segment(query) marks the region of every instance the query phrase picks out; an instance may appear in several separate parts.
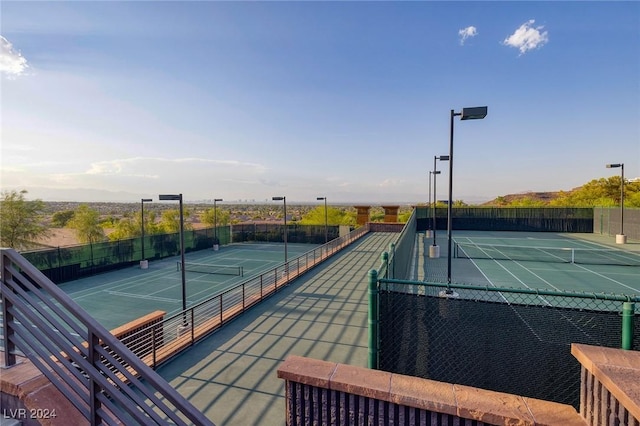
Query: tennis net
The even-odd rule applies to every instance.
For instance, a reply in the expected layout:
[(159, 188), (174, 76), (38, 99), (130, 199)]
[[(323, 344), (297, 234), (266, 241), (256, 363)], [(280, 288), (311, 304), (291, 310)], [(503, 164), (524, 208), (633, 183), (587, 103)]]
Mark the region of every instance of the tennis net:
[[(185, 262), (184, 267), (185, 272), (193, 272), (209, 274), (232, 275), (239, 276), (243, 276), (243, 266), (216, 265), (208, 264), (204, 264), (189, 262)], [(177, 270), (181, 272), (182, 264), (179, 260), (177, 263)]]
[(634, 266), (640, 266), (640, 254), (614, 249), (555, 247), (542, 247), (480, 244), (465, 242), (455, 242), (453, 255), (457, 258), (503, 260), (582, 264), (601, 265)]

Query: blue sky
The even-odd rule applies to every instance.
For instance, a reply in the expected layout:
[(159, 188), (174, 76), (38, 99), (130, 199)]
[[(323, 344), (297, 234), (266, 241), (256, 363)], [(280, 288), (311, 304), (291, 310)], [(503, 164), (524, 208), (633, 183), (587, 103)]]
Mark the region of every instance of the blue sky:
[[(30, 199), (88, 201), (136, 201), (163, 193), (182, 193), (187, 201), (213, 199), (262, 201), (285, 195), (288, 201), (312, 201), (323, 195), (331, 202), (426, 202), (434, 155), (449, 154), (450, 110), (487, 104), (489, 112), (485, 120), (455, 122), (453, 199), (477, 202), (516, 192), (568, 190), (594, 179), (618, 174), (618, 169), (605, 169), (605, 163), (624, 162), (627, 177), (640, 176), (640, 2), (54, 2), (1, 2), (1, 189), (28, 189)], [(438, 195), (448, 192), (448, 164), (439, 161)]]

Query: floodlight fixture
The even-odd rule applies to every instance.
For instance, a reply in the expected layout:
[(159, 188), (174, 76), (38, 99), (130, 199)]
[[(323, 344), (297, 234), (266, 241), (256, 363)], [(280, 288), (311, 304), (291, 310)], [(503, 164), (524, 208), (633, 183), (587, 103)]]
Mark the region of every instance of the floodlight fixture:
[[(459, 116), (461, 120), (467, 120), (484, 119), (488, 112), (488, 106), (479, 106), (477, 107), (469, 107), (463, 108), (461, 112), (456, 113), (453, 109), (450, 112), (450, 121), (449, 166), (449, 184), (447, 214), (448, 249), (447, 256), (447, 283), (451, 284), (451, 270), (452, 248), (452, 219), (453, 193), (453, 152), (454, 130), (454, 117)], [(452, 292), (449, 288), (446, 292)]]

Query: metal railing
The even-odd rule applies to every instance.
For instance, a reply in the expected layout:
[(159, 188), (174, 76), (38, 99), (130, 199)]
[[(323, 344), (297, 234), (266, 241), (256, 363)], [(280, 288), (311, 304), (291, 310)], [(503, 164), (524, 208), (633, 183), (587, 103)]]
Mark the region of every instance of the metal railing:
[(366, 225), (355, 230), (345, 236), (332, 240), (277, 267), (251, 278), (236, 286), (188, 308), (188, 309), (133, 333), (127, 337), (127, 345), (134, 353), (141, 354), (143, 361), (153, 368), (157, 367), (212, 333), (234, 318), (240, 315), (248, 309), (269, 297), (306, 272), (345, 248), (369, 232), (369, 227)]
[(103, 424), (141, 424), (214, 425), (207, 418), (132, 352), (36, 268), (13, 249), (0, 249), (2, 307), (3, 315), (4, 363), (9, 368), (16, 364), (16, 354), (18, 350), (29, 359), (92, 425)]

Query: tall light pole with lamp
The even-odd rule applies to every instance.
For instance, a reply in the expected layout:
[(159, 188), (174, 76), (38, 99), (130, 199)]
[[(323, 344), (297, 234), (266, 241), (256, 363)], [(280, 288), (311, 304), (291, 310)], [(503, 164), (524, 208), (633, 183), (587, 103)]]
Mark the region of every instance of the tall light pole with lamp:
[(327, 197), (317, 197), (317, 200), (320, 201), (324, 200), (325, 220), (325, 245), (328, 241), (328, 221), (327, 202)]
[(428, 194), (427, 211), (427, 228), (425, 231), (425, 238), (429, 238), (433, 235), (431, 235), (432, 229), (432, 221), (429, 220), (429, 216), (431, 215), (432, 211), (431, 212), (432, 207), (431, 200), (431, 189), (432, 191), (431, 178), (432, 172), (430, 169), (429, 172)]
[(183, 322), (183, 326), (187, 326), (186, 311), (186, 287), (185, 264), (184, 232), (183, 205), (183, 198), (182, 194), (167, 194), (163, 195), (159, 195), (159, 201), (179, 201), (180, 227), (180, 243), (181, 265), (181, 280), (182, 300)]
[(621, 168), (621, 184), (620, 207), (621, 211), (620, 216), (620, 234), (616, 234), (616, 244), (626, 244), (626, 237), (624, 234), (624, 163), (618, 163), (616, 164), (606, 164), (606, 168)]
[(213, 247), (215, 251), (216, 249), (217, 251), (219, 243), (217, 235), (217, 204), (215, 204), (219, 201), (223, 201), (223, 199), (217, 198), (215, 199), (214, 200), (214, 243)]
[(142, 198), (141, 201), (141, 258), (140, 265), (141, 269), (148, 269), (148, 262), (145, 257), (145, 233), (144, 224), (145, 220), (144, 211), (144, 202), (152, 202), (153, 200), (149, 198)]
[(286, 196), (272, 197), (273, 202), (274, 201), (283, 201), (284, 209), (284, 253), (285, 261), (284, 259), (285, 264), (286, 264), (288, 260), (287, 253), (287, 221), (286, 200)]
[(440, 249), (437, 244), (436, 237), (436, 205), (437, 201), (436, 188), (436, 175), (437, 175), (442, 173), (437, 169), (437, 165), (436, 161), (448, 161), (450, 156), (434, 156), (433, 181), (433, 206), (432, 210), (433, 232), (433, 243), (429, 249), (429, 258), (440, 258)]
[(488, 106), (481, 106), (479, 107), (463, 108), (461, 112), (456, 113), (453, 109), (450, 112), (450, 133), (449, 156), (449, 188), (448, 195), (447, 218), (448, 245), (447, 274), (447, 283), (451, 284), (451, 270), (452, 248), (452, 209), (453, 201), (452, 197), (453, 183), (453, 152), (454, 130), (454, 117), (459, 116), (461, 120), (485, 119), (488, 111)]

